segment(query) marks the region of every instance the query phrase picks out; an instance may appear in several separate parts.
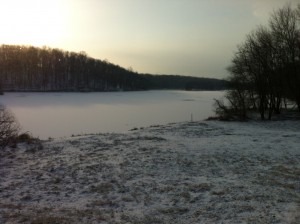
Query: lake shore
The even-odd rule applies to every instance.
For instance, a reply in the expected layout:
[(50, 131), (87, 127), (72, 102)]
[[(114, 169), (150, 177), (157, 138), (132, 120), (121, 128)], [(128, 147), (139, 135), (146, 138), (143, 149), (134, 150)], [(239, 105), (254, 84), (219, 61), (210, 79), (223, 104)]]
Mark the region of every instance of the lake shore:
[(300, 223), (300, 217), (300, 123), (293, 121), (253, 122), (230, 122), (204, 121), (152, 126), (123, 134), (116, 133), (78, 136), (44, 141), (41, 146), (20, 144), (14, 149), (0, 150), (0, 223), (81, 223), (222, 223)]

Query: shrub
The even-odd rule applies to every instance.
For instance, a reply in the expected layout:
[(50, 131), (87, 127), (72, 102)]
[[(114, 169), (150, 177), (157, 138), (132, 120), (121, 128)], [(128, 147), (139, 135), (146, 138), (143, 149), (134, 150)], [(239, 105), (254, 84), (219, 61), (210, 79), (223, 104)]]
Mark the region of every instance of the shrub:
[(29, 144), (33, 143), (35, 139), (28, 133), (23, 133), (19, 135), (17, 139), (19, 143), (20, 142), (25, 142)]
[(2, 105), (0, 105), (0, 148), (2, 148), (6, 147), (6, 146), (14, 143), (15, 142), (19, 132), (20, 128), (20, 126), (18, 122), (13, 113), (4, 106)]

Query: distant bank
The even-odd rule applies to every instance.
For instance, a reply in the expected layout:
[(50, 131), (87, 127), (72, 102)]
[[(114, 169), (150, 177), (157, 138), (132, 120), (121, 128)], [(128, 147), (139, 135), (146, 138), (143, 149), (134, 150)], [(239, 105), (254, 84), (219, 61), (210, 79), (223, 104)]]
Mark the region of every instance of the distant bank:
[(105, 60), (95, 59), (88, 56), (85, 52), (75, 53), (46, 47), (40, 48), (31, 46), (9, 45), (0, 45), (0, 91), (74, 91), (81, 92), (100, 91), (127, 91), (142, 90), (165, 89), (196, 90), (224, 90), (227, 86), (227, 82), (223, 80), (211, 78), (203, 78), (187, 76), (173, 75), (164, 75), (142, 74), (136, 72), (131, 69), (126, 69)]

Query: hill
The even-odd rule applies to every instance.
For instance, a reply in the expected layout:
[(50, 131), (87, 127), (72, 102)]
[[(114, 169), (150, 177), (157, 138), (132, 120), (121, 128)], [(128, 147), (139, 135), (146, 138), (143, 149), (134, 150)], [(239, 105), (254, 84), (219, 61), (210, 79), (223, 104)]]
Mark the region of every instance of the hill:
[(161, 89), (190, 89), (213, 90), (225, 89), (226, 81), (216, 79), (169, 75), (162, 75), (140, 74), (129, 69), (126, 69), (105, 60), (95, 59), (88, 56), (85, 52), (75, 53), (46, 47), (40, 48), (31, 46), (9, 45), (0, 45), (0, 90), (7, 91), (116, 91), (121, 90), (125, 91), (136, 90)]

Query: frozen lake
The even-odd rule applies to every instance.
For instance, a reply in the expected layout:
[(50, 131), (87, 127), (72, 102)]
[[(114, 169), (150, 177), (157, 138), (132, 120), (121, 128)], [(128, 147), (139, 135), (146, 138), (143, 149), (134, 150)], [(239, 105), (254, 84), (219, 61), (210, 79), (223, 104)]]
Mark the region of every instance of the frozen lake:
[(62, 137), (77, 134), (107, 132), (124, 132), (136, 127), (138, 128), (152, 125), (165, 124), (175, 122), (190, 121), (192, 116), (194, 121), (201, 120), (213, 115), (213, 99), (221, 97), (225, 92), (220, 91), (141, 91), (137, 92), (110, 92), (88, 93), (6, 93), (0, 97), (0, 103), (5, 105), (13, 111), (21, 125), (23, 133), (27, 131), (37, 137), (44, 139), (51, 137)]

